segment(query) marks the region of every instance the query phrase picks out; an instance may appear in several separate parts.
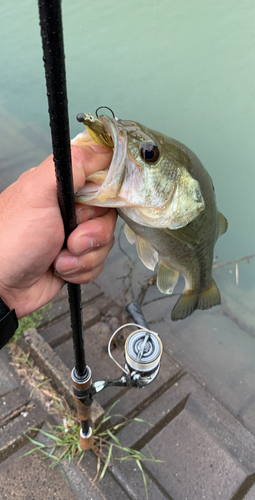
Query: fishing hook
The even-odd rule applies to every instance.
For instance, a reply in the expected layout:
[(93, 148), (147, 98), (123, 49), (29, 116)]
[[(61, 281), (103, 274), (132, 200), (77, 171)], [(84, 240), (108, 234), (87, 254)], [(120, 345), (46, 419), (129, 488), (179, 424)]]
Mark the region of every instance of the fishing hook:
[(95, 112), (97, 119), (98, 117), (98, 110), (103, 108), (104, 109), (108, 109), (112, 114), (114, 119), (117, 120), (118, 120), (115, 115), (112, 109), (108, 107), (103, 105), (103, 106), (98, 107)]

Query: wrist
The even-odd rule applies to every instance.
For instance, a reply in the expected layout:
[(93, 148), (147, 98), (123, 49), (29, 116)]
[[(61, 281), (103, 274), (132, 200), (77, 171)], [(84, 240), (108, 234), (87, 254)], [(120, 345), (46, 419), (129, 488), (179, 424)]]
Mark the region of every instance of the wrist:
[(17, 290), (9, 289), (5, 287), (2, 286), (2, 283), (0, 283), (0, 297), (4, 302), (9, 309), (9, 310), (13, 310), (14, 308), (17, 318), (19, 319), (30, 313), (30, 311), (24, 310), (24, 302), (22, 299), (22, 295), (23, 295), (21, 290)]
[(11, 293), (2, 286), (2, 283), (0, 283), (0, 297), (2, 300), (6, 305), (9, 309), (10, 310), (14, 309), (15, 307), (14, 298), (13, 298)]
[(16, 330), (18, 327), (18, 322), (16, 314), (14, 309), (10, 310), (6, 303), (4, 302), (2, 298), (0, 298), (0, 333), (1, 331), (0, 340), (0, 349), (1, 349), (7, 344), (14, 334)]
[(3, 281), (0, 281), (0, 297), (4, 302), (9, 309), (9, 310), (13, 310), (14, 309), (18, 319), (19, 319), (25, 315), (26, 314), (22, 314), (22, 304), (23, 306), (21, 299), (20, 301), (21, 291), (17, 289), (14, 289), (11, 287), (6, 286)]
[(10, 309), (3, 299), (0, 296), (0, 320), (7, 315), (10, 310)]

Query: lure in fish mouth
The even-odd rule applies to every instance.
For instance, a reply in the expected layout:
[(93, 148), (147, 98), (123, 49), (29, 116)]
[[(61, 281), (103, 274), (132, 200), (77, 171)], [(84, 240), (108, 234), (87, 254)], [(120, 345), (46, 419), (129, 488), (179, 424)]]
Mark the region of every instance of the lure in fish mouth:
[(71, 143), (76, 144), (85, 144), (92, 139), (97, 143), (114, 149), (111, 163), (109, 169), (92, 174), (86, 180), (86, 184), (75, 196), (76, 202), (98, 206), (115, 207), (126, 223), (125, 232), (129, 243), (136, 243), (138, 255), (147, 268), (154, 270), (157, 263), (157, 286), (161, 292), (171, 294), (178, 280), (180, 271), (185, 278), (185, 286), (184, 291), (172, 310), (171, 316), (172, 320), (184, 319), (196, 309), (206, 309), (221, 303), (220, 294), (216, 284), (212, 277), (213, 249), (218, 237), (227, 230), (227, 222), (224, 216), (217, 210), (213, 184), (210, 176), (194, 153), (181, 143), (173, 139), (133, 121), (121, 120), (102, 115), (98, 119), (89, 114), (77, 115), (86, 126), (86, 131), (76, 137)]

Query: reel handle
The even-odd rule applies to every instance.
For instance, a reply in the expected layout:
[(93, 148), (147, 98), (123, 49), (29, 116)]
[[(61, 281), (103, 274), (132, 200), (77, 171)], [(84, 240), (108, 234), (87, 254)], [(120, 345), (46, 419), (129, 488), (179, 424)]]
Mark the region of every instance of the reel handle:
[(147, 329), (149, 329), (149, 327), (146, 321), (141, 308), (139, 304), (135, 301), (133, 301), (127, 305), (126, 310), (136, 324), (140, 325)]

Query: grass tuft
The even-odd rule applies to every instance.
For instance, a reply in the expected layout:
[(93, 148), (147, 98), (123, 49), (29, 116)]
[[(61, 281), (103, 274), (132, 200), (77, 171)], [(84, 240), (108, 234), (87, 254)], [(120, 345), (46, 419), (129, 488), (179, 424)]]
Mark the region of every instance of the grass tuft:
[(40, 324), (44, 316), (46, 311), (50, 309), (52, 307), (52, 303), (49, 303), (44, 306), (30, 314), (20, 319), (18, 328), (12, 338), (10, 342), (10, 344), (16, 343), (18, 339), (24, 331), (25, 331), (30, 328), (37, 328)]
[[(27, 436), (28, 440), (35, 446), (23, 456), (36, 452), (40, 453), (42, 459), (50, 459), (49, 467), (60, 465), (63, 460), (68, 460), (69, 463), (75, 459), (79, 462), (83, 459), (85, 451), (81, 449), (79, 444), (80, 430), (80, 422), (72, 412), (64, 398), (57, 393), (52, 386), (50, 381), (34, 364), (30, 357), (30, 354), (25, 352), (13, 342), (10, 346), (10, 351), (12, 358), (12, 364), (22, 379), (24, 384), (30, 387), (30, 398), (40, 399), (43, 405), (47, 409), (49, 413), (54, 415), (61, 424), (53, 426), (48, 424), (48, 430), (36, 429), (32, 429), (38, 432), (44, 437), (44, 443)], [(139, 451), (123, 446), (118, 437), (117, 432), (124, 426), (133, 421), (139, 422), (141, 425), (146, 424), (150, 424), (141, 418), (125, 419), (122, 415), (116, 414), (112, 415), (113, 410), (118, 401), (116, 401), (107, 412), (98, 426), (93, 430), (94, 440), (93, 450), (97, 458), (97, 464), (96, 473), (92, 483), (94, 485), (103, 479), (108, 468), (116, 461), (122, 461), (133, 460), (136, 464), (142, 475), (147, 499), (148, 495), (146, 478), (143, 466), (143, 462), (160, 462), (160, 460), (155, 459), (148, 447), (148, 457)], [(111, 417), (121, 417), (121, 422), (112, 426)]]
[[(96, 474), (91, 484), (94, 485), (103, 479), (108, 468), (112, 465), (114, 461), (122, 461), (132, 460), (136, 463), (142, 474), (147, 499), (148, 497), (147, 482), (143, 467), (143, 462), (160, 462), (160, 460), (156, 460), (148, 448), (149, 456), (145, 455), (139, 451), (134, 449), (122, 446), (118, 438), (115, 434), (117, 430), (135, 420), (141, 423), (148, 423), (141, 419), (126, 419), (121, 423), (104, 428), (107, 422), (109, 424), (111, 416), (110, 412), (118, 401), (116, 401), (105, 415), (97, 428), (93, 430), (94, 442), (93, 451), (97, 457), (97, 467)], [(68, 460), (69, 463), (76, 458), (79, 464), (84, 456), (84, 452), (79, 445), (80, 423), (76, 418), (67, 413), (63, 421), (63, 425), (49, 426), (49, 431), (39, 430), (46, 438), (46, 444), (42, 443), (28, 436), (29, 441), (36, 446), (22, 457), (37, 451), (44, 455), (40, 458), (44, 459), (48, 458), (51, 462), (49, 467), (53, 467), (60, 464), (64, 460)], [(32, 429), (38, 431), (39, 429)], [(112, 416), (116, 417), (116, 414)]]

